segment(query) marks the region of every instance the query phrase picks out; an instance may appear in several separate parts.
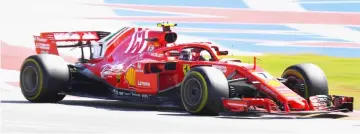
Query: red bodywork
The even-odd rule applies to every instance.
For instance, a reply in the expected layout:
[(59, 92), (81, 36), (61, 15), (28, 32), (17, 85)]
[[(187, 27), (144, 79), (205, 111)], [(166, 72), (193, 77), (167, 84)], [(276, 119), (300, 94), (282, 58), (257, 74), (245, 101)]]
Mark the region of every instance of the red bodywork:
[[(167, 42), (167, 36), (174, 35), (173, 31), (167, 31), (153, 30), (145, 28), (131, 28), (127, 27), (108, 41), (106, 50), (102, 57), (94, 58), (87, 63), (82, 64), (98, 77), (103, 79), (116, 88), (130, 90), (140, 94), (151, 94), (155, 95), (159, 93), (180, 85), (188, 69), (199, 65), (204, 66), (212, 66), (221, 70), (228, 77), (232, 74), (232, 79), (247, 78), (247, 82), (252, 83), (259, 90), (265, 93), (272, 98), (284, 105), (284, 110), (288, 112), (290, 108), (301, 110), (312, 110), (321, 109), (313, 105), (315, 101), (308, 101), (296, 93), (280, 82), (277, 78), (273, 77), (263, 69), (256, 65), (254, 58), (254, 64), (242, 63), (238, 61), (224, 60), (219, 60), (217, 55), (222, 55), (218, 47), (209, 42), (200, 42), (177, 44)], [(59, 55), (56, 43), (62, 41), (97, 41), (101, 38), (97, 36), (95, 31), (83, 31), (79, 32), (72, 32), (71, 39), (67, 32), (53, 32), (43, 33), (39, 36), (35, 36), (35, 41), (37, 53), (47, 53)], [(247, 111), (250, 107), (255, 106), (264, 108), (268, 111), (275, 110), (277, 105), (270, 98), (244, 98), (240, 99), (223, 99), (223, 103), (225, 108), (235, 112), (242, 111)], [(195, 59), (191, 61), (178, 60), (178, 56), (171, 56), (171, 51), (175, 50), (179, 52), (183, 49), (189, 47), (200, 48), (208, 51), (213, 57), (213, 61), (200, 61)], [(165, 64), (171, 62), (177, 63), (175, 70), (165, 70)], [(152, 73), (151, 67), (160, 70), (156, 73)], [(57, 35), (58, 39), (54, 36)], [(172, 44), (172, 46), (167, 45)]]

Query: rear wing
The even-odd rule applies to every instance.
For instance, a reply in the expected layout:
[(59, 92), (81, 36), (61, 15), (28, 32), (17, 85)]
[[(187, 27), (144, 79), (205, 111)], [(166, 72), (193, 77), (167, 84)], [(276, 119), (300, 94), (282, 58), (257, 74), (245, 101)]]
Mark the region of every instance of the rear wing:
[(100, 31), (76, 31), (74, 32), (44, 32), (39, 35), (41, 36), (34, 36), (34, 39), (36, 51), (37, 54), (45, 54), (43, 53), (50, 54), (59, 55), (58, 50), (58, 48), (75, 47), (80, 47), (83, 53), (83, 47), (85, 46), (89, 47), (91, 46), (91, 42), (97, 41), (105, 37), (110, 34), (110, 32)]

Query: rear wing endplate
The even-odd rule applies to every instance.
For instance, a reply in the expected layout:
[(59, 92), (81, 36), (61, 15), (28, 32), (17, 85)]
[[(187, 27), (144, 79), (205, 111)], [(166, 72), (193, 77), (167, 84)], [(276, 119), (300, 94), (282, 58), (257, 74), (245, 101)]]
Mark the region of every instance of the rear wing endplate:
[(100, 40), (110, 34), (110, 32), (100, 31), (76, 31), (74, 32), (44, 32), (39, 35), (41, 36), (34, 36), (34, 39), (36, 51), (37, 54), (44, 54), (44, 53), (48, 54), (52, 54), (59, 55), (57, 48), (76, 47), (80, 47), (83, 53), (83, 47), (91, 47), (91, 42)]

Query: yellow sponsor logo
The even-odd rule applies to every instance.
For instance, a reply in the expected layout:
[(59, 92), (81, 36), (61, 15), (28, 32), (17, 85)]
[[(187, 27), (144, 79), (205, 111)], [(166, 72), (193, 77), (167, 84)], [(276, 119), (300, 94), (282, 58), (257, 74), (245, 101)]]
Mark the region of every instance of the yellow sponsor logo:
[(267, 82), (268, 84), (272, 86), (277, 87), (281, 86), (281, 83), (279, 81), (275, 80), (271, 80)]
[(189, 64), (185, 64), (184, 63), (183, 68), (184, 76), (189, 70), (190, 72), (190, 65)]
[(128, 69), (125, 75), (125, 78), (129, 85), (131, 86), (135, 86), (136, 82), (135, 81), (135, 69), (132, 67)]
[(284, 93), (282, 94), (286, 97), (294, 97), (299, 96), (295, 93)]

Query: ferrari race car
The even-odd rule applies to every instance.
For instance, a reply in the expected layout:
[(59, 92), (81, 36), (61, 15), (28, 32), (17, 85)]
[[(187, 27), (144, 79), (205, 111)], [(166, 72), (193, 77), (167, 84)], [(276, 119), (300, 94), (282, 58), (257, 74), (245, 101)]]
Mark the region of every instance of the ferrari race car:
[[(328, 94), (328, 83), (323, 71), (318, 66), (308, 63), (292, 65), (285, 69), (282, 75), (278, 78), (273, 76), (256, 64), (256, 58), (253, 63), (244, 63), (240, 60), (232, 59), (223, 59), (219, 57), (228, 55), (228, 51), (220, 50), (218, 46), (210, 42), (175, 43), (178, 35), (170, 29), (177, 24), (171, 23), (158, 23), (159, 29), (128, 27), (124, 27), (114, 33), (99, 31), (53, 32), (46, 32), (34, 37), (37, 55), (32, 55), (25, 59), (21, 67), (20, 82), (22, 93), (29, 102), (39, 102), (52, 103), (61, 101), (67, 95), (108, 99), (155, 105), (174, 106), (183, 108), (191, 114), (202, 115), (217, 115), (222, 111), (242, 112), (257, 111), (286, 113), (300, 111), (341, 111), (346, 112), (353, 111), (353, 97), (340, 96)], [(58, 48), (80, 48), (81, 56), (76, 63), (68, 63), (59, 55)]]

